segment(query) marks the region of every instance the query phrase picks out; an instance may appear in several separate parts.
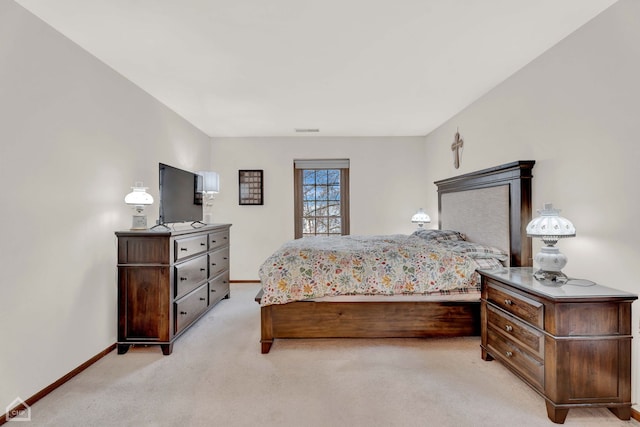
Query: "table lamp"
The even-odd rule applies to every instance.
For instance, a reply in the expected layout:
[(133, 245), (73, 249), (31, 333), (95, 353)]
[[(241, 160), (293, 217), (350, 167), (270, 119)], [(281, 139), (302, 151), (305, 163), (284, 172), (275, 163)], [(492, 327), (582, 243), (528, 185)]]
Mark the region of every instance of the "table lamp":
[(143, 212), (146, 205), (151, 205), (153, 202), (153, 197), (145, 191), (149, 187), (144, 187), (142, 182), (136, 182), (132, 188), (132, 192), (126, 195), (124, 200), (126, 204), (133, 206), (135, 210), (132, 220), (132, 230), (140, 230), (147, 229), (147, 219)]
[(202, 192), (205, 198), (205, 204), (206, 208), (202, 218), (206, 224), (212, 224), (213, 220), (211, 210), (215, 196), (220, 190), (220, 178), (218, 173), (213, 171), (200, 171), (196, 173), (202, 176)]
[(430, 217), (426, 214), (422, 208), (420, 208), (412, 217), (411, 222), (413, 223), (417, 223), (420, 230), (420, 228), (422, 228), (424, 223), (429, 223), (430, 221)]
[(556, 282), (565, 283), (568, 277), (561, 271), (567, 262), (567, 257), (559, 251), (555, 245), (559, 239), (564, 238), (573, 237), (577, 234), (574, 225), (567, 219), (558, 215), (560, 211), (559, 209), (554, 209), (551, 203), (547, 203), (542, 210), (538, 210), (540, 216), (534, 219), (527, 225), (526, 230), (528, 237), (539, 237), (546, 244), (534, 258), (540, 269), (534, 273), (534, 277), (538, 280), (543, 282)]

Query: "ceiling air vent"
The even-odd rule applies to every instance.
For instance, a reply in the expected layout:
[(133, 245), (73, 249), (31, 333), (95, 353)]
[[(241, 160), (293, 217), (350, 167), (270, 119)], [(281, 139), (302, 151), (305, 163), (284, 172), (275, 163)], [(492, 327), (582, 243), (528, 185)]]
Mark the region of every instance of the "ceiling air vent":
[(319, 132), (319, 129), (315, 128), (295, 128), (295, 132), (298, 133), (315, 133)]

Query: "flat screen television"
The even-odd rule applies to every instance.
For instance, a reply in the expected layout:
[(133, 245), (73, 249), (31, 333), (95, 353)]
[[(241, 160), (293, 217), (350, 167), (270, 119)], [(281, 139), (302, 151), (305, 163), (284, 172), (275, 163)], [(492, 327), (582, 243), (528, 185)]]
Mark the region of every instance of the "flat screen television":
[(159, 163), (159, 190), (160, 196), (159, 219), (159, 224), (164, 224), (182, 222), (195, 222), (202, 221), (202, 193), (198, 190), (202, 188), (201, 176), (195, 173), (184, 170), (161, 163)]

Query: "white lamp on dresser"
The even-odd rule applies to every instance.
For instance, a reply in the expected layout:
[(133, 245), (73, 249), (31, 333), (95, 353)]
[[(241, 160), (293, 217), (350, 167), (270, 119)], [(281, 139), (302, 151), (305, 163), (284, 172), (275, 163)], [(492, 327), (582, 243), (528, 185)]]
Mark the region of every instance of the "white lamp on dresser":
[(132, 188), (132, 192), (126, 195), (124, 201), (135, 209), (135, 212), (132, 218), (132, 230), (142, 230), (147, 229), (147, 220), (144, 211), (145, 206), (151, 205), (153, 202), (153, 197), (145, 191), (149, 187), (144, 187), (142, 182), (136, 182)]
[(218, 194), (220, 189), (220, 178), (218, 173), (213, 171), (200, 171), (196, 173), (202, 176), (202, 192), (205, 199), (203, 217), (203, 221), (207, 224), (212, 224), (213, 220), (211, 211), (211, 207), (215, 198), (215, 194)]

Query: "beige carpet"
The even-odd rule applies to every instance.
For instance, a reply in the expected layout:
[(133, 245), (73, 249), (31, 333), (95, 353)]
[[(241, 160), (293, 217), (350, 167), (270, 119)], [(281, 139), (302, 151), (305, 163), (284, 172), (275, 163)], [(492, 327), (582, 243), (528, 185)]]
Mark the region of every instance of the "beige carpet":
[[(259, 334), (259, 307), (253, 300), (259, 286), (254, 284), (234, 284), (231, 299), (223, 301), (176, 342), (172, 356), (163, 356), (158, 346), (133, 348), (125, 355), (110, 354), (33, 406), (31, 426), (315, 426), (544, 426), (555, 425), (547, 419), (544, 400), (497, 362), (485, 362), (480, 359), (479, 338), (423, 340), (418, 339), (360, 340), (276, 340), (269, 355), (260, 355)], [(640, 426), (636, 421), (622, 422), (606, 409), (578, 409), (569, 411), (565, 426)]]

